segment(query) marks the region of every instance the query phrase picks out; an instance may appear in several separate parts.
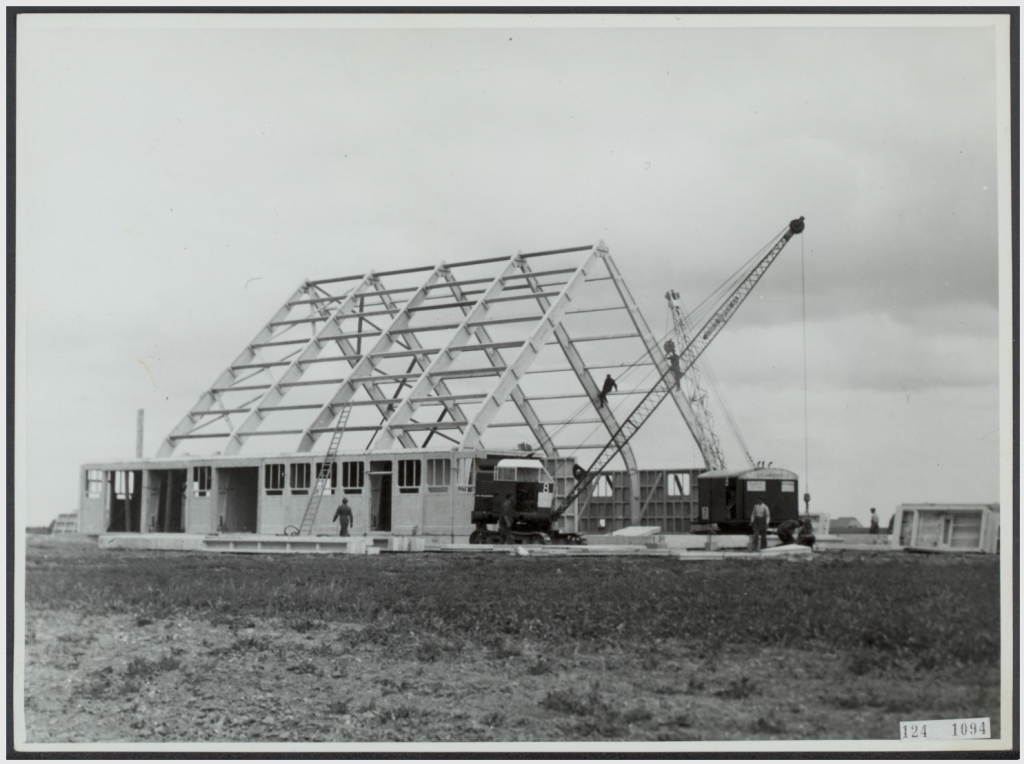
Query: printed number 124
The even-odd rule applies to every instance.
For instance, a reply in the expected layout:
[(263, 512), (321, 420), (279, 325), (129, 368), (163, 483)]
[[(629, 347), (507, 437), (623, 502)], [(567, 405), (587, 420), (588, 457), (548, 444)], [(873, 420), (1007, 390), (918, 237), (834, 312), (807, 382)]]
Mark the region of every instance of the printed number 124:
[(902, 728), (902, 739), (917, 738), (927, 738), (927, 725), (908, 724), (904, 724)]

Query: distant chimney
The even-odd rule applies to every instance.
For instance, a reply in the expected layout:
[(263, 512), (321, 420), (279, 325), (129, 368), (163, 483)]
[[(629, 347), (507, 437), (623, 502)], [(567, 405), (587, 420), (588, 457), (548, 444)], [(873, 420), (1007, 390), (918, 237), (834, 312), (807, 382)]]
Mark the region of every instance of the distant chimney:
[(137, 413), (137, 428), (136, 451), (136, 458), (142, 458), (143, 454), (143, 441), (144, 419), (144, 409), (139, 409)]

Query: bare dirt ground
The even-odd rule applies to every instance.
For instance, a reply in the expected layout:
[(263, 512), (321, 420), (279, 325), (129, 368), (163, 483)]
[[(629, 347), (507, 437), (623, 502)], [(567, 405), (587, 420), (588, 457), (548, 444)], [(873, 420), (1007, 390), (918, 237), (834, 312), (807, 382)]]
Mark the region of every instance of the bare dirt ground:
[[(900, 720), (999, 716), (998, 603), (992, 619), (985, 596), (958, 597), (958, 585), (976, 594), (985, 581), (998, 588), (995, 559), (825, 555), (810, 562), (683, 563), (662, 559), (543, 559), (422, 555), (285, 557), (184, 553), (101, 552), (91, 544), (32, 538), (28, 550), (25, 715), (29, 742), (329, 741), (674, 741), (752, 739), (891, 739)], [(873, 590), (897, 582), (915, 604)]]

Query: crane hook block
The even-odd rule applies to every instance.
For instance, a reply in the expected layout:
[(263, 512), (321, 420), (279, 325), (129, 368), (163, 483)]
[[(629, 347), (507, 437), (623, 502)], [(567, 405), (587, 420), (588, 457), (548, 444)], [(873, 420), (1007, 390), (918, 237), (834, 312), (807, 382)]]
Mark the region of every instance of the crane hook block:
[(794, 234), (798, 234), (802, 233), (805, 227), (804, 218), (802, 215), (800, 218), (792, 220), (789, 225), (790, 231)]

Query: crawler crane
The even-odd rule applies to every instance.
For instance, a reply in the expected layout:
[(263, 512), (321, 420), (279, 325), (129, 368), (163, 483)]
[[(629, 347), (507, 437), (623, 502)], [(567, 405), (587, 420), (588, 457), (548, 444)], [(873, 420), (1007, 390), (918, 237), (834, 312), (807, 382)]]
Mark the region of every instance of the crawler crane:
[(790, 221), (785, 231), (770, 246), (768, 250), (721, 300), (718, 307), (678, 352), (678, 361), (673, 360), (622, 423), (588, 468), (575, 470), (576, 484), (555, 508), (515, 514), (506, 537), (487, 528), (487, 523), (498, 523), (497, 513), (492, 511), (476, 511), (472, 518), (477, 528), (470, 541), (481, 543), (499, 543), (510, 540), (515, 543), (585, 543), (577, 534), (561, 533), (554, 525), (574, 503), (585, 494), (593, 482), (634, 436), (669, 394), (682, 377), (692, 368), (704, 351), (725, 326), (791, 239), (805, 230), (804, 217)]

